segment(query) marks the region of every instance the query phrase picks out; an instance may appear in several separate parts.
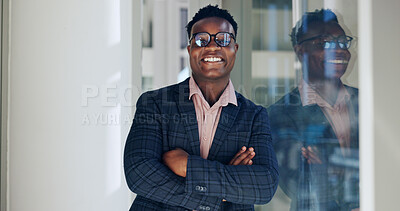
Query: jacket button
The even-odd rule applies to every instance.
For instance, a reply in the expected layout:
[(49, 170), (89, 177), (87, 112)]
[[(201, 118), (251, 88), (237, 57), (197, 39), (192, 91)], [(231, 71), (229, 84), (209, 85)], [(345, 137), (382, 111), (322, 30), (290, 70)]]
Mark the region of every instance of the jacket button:
[(201, 210), (210, 210), (212, 209), (208, 206), (206, 206), (200, 205), (198, 209)]

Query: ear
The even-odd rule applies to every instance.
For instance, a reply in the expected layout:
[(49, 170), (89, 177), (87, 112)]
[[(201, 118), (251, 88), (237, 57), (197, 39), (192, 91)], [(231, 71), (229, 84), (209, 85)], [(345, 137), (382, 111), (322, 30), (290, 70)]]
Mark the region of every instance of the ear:
[(304, 48), (300, 45), (297, 44), (293, 47), (296, 54), (300, 61), (302, 61), (304, 52)]
[(239, 46), (236, 42), (234, 48), (235, 48), (235, 52), (236, 54), (239, 48)]
[(190, 55), (190, 49), (191, 51), (190, 45), (187, 45), (187, 50)]

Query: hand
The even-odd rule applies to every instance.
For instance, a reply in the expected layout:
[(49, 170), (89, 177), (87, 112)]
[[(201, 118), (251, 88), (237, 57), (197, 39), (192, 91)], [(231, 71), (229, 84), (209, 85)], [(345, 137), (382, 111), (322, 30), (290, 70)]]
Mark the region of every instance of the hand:
[[(255, 155), (254, 148), (250, 147), (246, 152), (246, 148), (244, 145), (241, 149), (233, 158), (229, 163), (229, 165), (252, 165), (253, 163), (254, 162), (250, 159), (254, 158)], [(225, 202), (226, 200), (224, 199), (221, 201)]]
[(163, 161), (166, 166), (177, 175), (182, 177), (186, 177), (187, 166), (188, 156), (189, 156), (188, 153), (183, 150), (179, 148), (177, 148), (177, 149), (169, 151), (163, 154)]
[(322, 164), (322, 160), (319, 157), (317, 148), (315, 147), (308, 146), (307, 148), (303, 147), (301, 148), (303, 157), (306, 159), (307, 159), (308, 164)]
[(251, 147), (247, 149), (247, 152), (245, 146), (243, 146), (239, 152), (235, 155), (229, 163), (229, 165), (252, 165), (253, 163), (254, 162), (250, 159), (253, 159), (255, 155), (254, 148)]
[(352, 209), (351, 211), (360, 211), (360, 208), (354, 208), (356, 209)]

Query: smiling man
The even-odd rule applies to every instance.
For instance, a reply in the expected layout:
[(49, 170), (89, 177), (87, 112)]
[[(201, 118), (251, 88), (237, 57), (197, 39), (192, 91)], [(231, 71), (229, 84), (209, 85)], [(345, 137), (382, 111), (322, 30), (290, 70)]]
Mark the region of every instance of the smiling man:
[(302, 75), (298, 87), (268, 108), (270, 114), (272, 131), (275, 151), (277, 154), (280, 171), (280, 187), (291, 199), (291, 210), (312, 211), (318, 211), (357, 210), (359, 205), (358, 140), (358, 89), (344, 85), (341, 80), (348, 66), (351, 56), (349, 50), (353, 37), (347, 36), (339, 24), (336, 16), (332, 11), (323, 9), (305, 14), (292, 30), (291, 37), (294, 50), (302, 66)]
[(210, 5), (199, 10), (187, 26), (189, 41), (188, 50), (192, 72), (192, 76), (181, 83), (145, 93), (138, 99), (136, 112), (132, 127), (127, 139), (124, 155), (125, 176), (129, 187), (137, 195), (130, 210), (230, 210), (254, 210), (254, 204), (264, 204), (270, 201), (276, 191), (278, 180), (277, 160), (274, 154), (266, 109), (253, 103), (235, 91), (230, 76), (239, 46), (236, 42), (237, 24), (229, 12)]

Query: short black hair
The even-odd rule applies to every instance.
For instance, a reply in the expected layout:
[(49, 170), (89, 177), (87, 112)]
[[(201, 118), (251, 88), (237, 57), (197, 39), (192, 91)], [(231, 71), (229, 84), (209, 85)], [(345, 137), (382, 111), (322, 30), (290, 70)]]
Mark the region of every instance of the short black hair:
[(232, 26), (234, 30), (236, 37), (238, 27), (236, 22), (233, 17), (227, 10), (218, 8), (218, 5), (213, 6), (209, 4), (209, 5), (206, 6), (202, 8), (196, 13), (192, 19), (186, 26), (188, 37), (190, 40), (190, 35), (193, 25), (200, 20), (205, 18), (212, 17), (217, 17), (222, 18), (228, 21)]
[(311, 23), (319, 22), (324, 23), (333, 22), (339, 24), (338, 21), (336, 14), (329, 9), (324, 9), (318, 10), (318, 9), (313, 12), (306, 12), (293, 28), (290, 35), (291, 37), (292, 46), (294, 46), (299, 43), (298, 42), (301, 37), (306, 33), (307, 33), (308, 27)]

